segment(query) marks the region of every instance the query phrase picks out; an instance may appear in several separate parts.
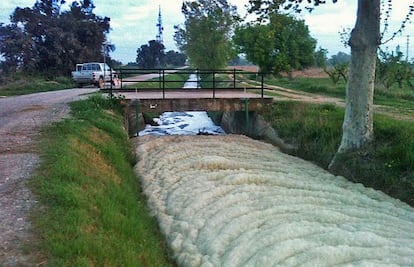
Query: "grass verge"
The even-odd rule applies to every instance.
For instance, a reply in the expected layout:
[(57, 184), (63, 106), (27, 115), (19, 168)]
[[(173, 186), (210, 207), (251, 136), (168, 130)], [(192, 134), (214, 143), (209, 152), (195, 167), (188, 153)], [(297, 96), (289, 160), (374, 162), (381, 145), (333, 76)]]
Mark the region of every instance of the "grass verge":
[(41, 92), (58, 90), (72, 88), (74, 87), (71, 79), (66, 77), (59, 77), (53, 80), (46, 80), (42, 78), (30, 77), (21, 78), (17, 77), (15, 81), (9, 82), (3, 85), (0, 85), (0, 96), (9, 96), (29, 94), (34, 93)]
[(144, 196), (140, 191), (139, 183), (133, 171), (134, 158), (127, 135), (123, 127), (120, 107), (116, 100), (105, 99), (98, 95), (94, 95), (87, 100), (71, 103), (73, 117), (52, 125), (43, 131), (42, 153), (42, 161), (38, 175), (30, 182), (41, 203), (42, 208), (33, 215), (37, 231), (40, 235), (39, 250), (44, 251), (46, 266), (174, 266), (157, 226), (156, 220), (149, 215)]
[[(188, 80), (189, 74), (185, 73), (170, 73), (172, 74), (165, 75), (165, 88), (168, 89), (181, 89), (184, 85), (187, 80)], [(162, 84), (159, 77), (155, 78), (154, 78), (147, 81), (137, 82), (133, 84), (125, 86), (124, 89), (160, 89), (162, 88)]]
[[(340, 159), (341, 164), (333, 171), (337, 174), (344, 176), (350, 180), (382, 191), (407, 203), (414, 206), (414, 123), (405, 121), (399, 121), (389, 117), (375, 114), (374, 121), (375, 142), (360, 151), (343, 155)], [(333, 105), (319, 105), (297, 102), (277, 102), (262, 114), (272, 125), (286, 142), (297, 146), (296, 155), (307, 160), (314, 162), (324, 168), (328, 166), (339, 145), (342, 133), (342, 126), (344, 110)]]
[(291, 80), (287, 78), (283, 77), (284, 78), (278, 78), (266, 79), (265, 83), (271, 85), (275, 85), (294, 90), (302, 91), (310, 93), (320, 94), (335, 97), (341, 98), (345, 98), (345, 82), (341, 81), (334, 85), (329, 78), (306, 78), (298, 77)]

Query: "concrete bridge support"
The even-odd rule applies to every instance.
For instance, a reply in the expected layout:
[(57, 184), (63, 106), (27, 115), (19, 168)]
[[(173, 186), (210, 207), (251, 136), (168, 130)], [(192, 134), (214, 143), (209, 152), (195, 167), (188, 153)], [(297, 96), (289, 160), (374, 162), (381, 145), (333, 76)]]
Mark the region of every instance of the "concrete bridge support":
[(213, 111), (222, 112), (243, 111), (245, 115), (253, 111), (256, 111), (261, 109), (267, 105), (271, 104), (272, 100), (271, 98), (249, 98), (247, 102), (245, 98), (181, 98), (177, 99), (131, 99), (127, 101), (125, 112), (125, 118), (128, 125), (128, 131), (131, 136), (135, 136), (137, 132), (145, 127), (145, 122), (142, 113), (148, 113), (159, 114), (168, 111)]

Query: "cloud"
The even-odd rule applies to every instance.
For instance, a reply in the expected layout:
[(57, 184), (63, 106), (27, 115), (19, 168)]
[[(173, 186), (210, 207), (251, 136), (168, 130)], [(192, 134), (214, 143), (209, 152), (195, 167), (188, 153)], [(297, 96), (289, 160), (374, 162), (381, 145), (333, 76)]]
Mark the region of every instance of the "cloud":
[(346, 28), (353, 27), (356, 17), (356, 4), (350, 4), (349, 1), (339, 1), (335, 4), (329, 3), (315, 8), (314, 12), (304, 14), (303, 17), (311, 32), (318, 34), (329, 34), (338, 35), (338, 33), (342, 28)]

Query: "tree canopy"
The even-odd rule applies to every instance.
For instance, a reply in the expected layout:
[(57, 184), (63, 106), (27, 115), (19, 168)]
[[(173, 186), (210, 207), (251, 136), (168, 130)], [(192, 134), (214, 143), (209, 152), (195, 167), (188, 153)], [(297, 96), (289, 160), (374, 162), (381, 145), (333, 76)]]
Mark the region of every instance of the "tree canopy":
[(225, 67), (227, 63), (233, 54), (231, 39), (231, 35), (237, 16), (236, 8), (228, 4), (226, 0), (200, 0), (196, 1), (187, 1), (183, 2), (182, 9), (185, 19), (184, 25), (179, 26), (175, 26), (176, 31), (174, 37), (175, 41), (182, 52), (186, 54), (191, 65), (198, 68), (205, 69), (215, 69)]
[(163, 44), (157, 41), (153, 40), (151, 40), (146, 44), (141, 46), (137, 51), (137, 56), (136, 61), (139, 67), (143, 68), (147, 68), (147, 69), (159, 67), (164, 65), (164, 52), (165, 48)]
[(309, 29), (302, 20), (298, 20), (291, 16), (275, 13), (270, 16), (268, 24), (258, 24), (241, 26), (235, 32), (234, 41), (241, 52), (246, 53), (247, 59), (259, 66), (262, 72), (272, 72), (277, 74), (281, 72), (291, 73), (294, 69), (302, 69), (311, 66), (315, 64), (315, 54), (316, 40), (310, 36)]
[(164, 67), (168, 66), (172, 66), (176, 67), (185, 65), (186, 57), (184, 54), (171, 50), (166, 53), (164, 52), (165, 48), (163, 44), (155, 40), (151, 40), (146, 44), (137, 49), (137, 55), (136, 62), (140, 68), (144, 68), (147, 69)]
[(104, 53), (116, 48), (112, 45), (107, 43), (106, 35), (110, 32), (110, 18), (97, 16), (93, 12), (95, 6), (92, 0), (80, 0), (72, 2), (69, 10), (62, 12), (61, 8), (65, 0), (38, 0), (32, 8), (16, 8), (11, 16), (11, 23), (7, 25), (0, 25), (0, 53), (4, 59), (2, 66), (5, 70), (14, 71), (19, 69), (28, 72), (44, 73), (52, 76), (70, 73), (76, 63), (90, 61), (101, 61)]

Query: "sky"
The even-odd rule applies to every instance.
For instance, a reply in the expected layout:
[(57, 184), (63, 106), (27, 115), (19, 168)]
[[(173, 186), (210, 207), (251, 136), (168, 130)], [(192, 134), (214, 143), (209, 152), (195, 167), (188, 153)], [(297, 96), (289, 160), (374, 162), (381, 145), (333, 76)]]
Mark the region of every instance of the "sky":
[[(136, 50), (141, 46), (156, 38), (157, 31), (156, 27), (159, 7), (161, 8), (162, 22), (164, 28), (163, 37), (166, 50), (178, 50), (173, 40), (174, 30), (174, 25), (184, 23), (184, 17), (181, 12), (182, 0), (94, 0), (95, 8), (94, 13), (103, 17), (111, 17), (111, 30), (108, 40), (115, 45), (116, 50), (110, 54), (113, 58), (125, 63), (134, 62), (136, 57)], [(335, 5), (328, 0), (327, 4), (316, 8), (312, 13), (304, 12), (296, 16), (305, 21), (309, 28), (311, 36), (317, 40), (317, 46), (328, 50), (328, 57), (342, 51), (350, 54), (350, 49), (345, 47), (341, 42), (339, 32), (345, 28), (351, 29), (355, 23), (357, 0), (339, 0)], [(407, 36), (412, 35), (409, 40), (408, 58), (414, 58), (414, 24), (410, 23), (403, 34), (398, 36), (392, 41), (382, 45), (382, 50), (395, 51), (396, 45), (400, 46), (401, 51), (406, 57), (407, 43)], [(414, 0), (394, 0), (389, 33), (384, 36), (389, 37), (397, 30), (408, 11), (408, 7)], [(16, 7), (32, 7), (36, 0), (3, 0), (0, 9), (0, 23), (8, 24), (10, 16)], [(239, 14), (245, 15), (245, 6), (249, 0), (227, 0), (232, 4), (237, 6)], [(73, 1), (67, 0), (68, 4)]]

